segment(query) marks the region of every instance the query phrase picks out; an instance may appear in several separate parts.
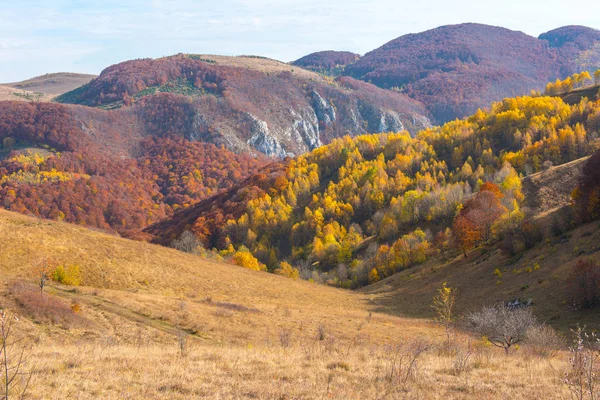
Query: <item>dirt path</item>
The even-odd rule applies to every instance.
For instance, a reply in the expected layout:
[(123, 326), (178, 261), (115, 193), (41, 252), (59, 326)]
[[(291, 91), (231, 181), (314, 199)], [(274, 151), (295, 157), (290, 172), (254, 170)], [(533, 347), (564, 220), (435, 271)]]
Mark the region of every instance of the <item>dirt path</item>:
[(84, 293), (78, 293), (73, 289), (68, 289), (58, 286), (48, 285), (48, 288), (54, 289), (56, 295), (65, 298), (79, 301), (96, 310), (102, 312), (107, 312), (144, 326), (158, 330), (162, 332), (176, 336), (183, 332), (191, 338), (199, 339), (205, 341), (210, 338), (201, 332), (192, 332), (188, 330), (178, 328), (165, 322), (165, 321), (153, 318), (97, 296)]

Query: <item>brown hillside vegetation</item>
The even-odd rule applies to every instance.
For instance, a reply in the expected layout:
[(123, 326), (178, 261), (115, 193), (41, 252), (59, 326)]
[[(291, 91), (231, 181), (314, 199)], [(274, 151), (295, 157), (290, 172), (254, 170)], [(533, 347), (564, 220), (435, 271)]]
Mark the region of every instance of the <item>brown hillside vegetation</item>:
[[(386, 293), (355, 293), (248, 270), (145, 243), (126, 240), (60, 222), (44, 221), (4, 211), (0, 213), (0, 306), (16, 312), (21, 318), (14, 325), (33, 345), (26, 371), (34, 370), (27, 398), (129, 398), (133, 399), (240, 398), (455, 398), (522, 399), (563, 398), (569, 395), (562, 378), (567, 369), (565, 353), (543, 359), (526, 353), (527, 346), (508, 357), (473, 338), (458, 335), (459, 354), (468, 354), (466, 364), (458, 361), (464, 357), (440, 351), (441, 330), (428, 321), (392, 316), (390, 312), (407, 313), (431, 303), (431, 298), (417, 297), (400, 310), (387, 307), (385, 315), (372, 311), (386, 299)], [(81, 286), (75, 288), (48, 282), (43, 298), (34, 283), (40, 275), (35, 265), (46, 256), (52, 265), (63, 264), (68, 271), (79, 266)]]

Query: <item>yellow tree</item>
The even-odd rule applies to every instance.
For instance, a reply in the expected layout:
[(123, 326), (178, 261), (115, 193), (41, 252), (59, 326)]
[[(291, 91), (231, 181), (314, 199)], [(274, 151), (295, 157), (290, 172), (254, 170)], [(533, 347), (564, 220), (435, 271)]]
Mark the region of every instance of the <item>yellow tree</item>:
[(447, 286), (445, 281), (438, 290), (438, 294), (433, 299), (432, 307), (435, 312), (435, 318), (436, 322), (444, 327), (447, 338), (447, 349), (450, 350), (451, 335), (454, 327), (455, 320), (454, 309), (457, 293), (457, 289)]

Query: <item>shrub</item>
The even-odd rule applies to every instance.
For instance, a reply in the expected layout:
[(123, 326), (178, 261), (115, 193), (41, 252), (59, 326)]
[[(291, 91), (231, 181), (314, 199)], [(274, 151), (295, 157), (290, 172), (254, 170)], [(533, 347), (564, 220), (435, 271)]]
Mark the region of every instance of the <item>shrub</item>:
[(600, 302), (600, 266), (592, 260), (579, 260), (572, 268), (568, 280), (568, 289), (570, 298), (574, 305), (579, 308), (592, 308)]
[(517, 234), (520, 240), (523, 244), (526, 249), (530, 249), (542, 241), (544, 236), (541, 227), (535, 221), (529, 220), (523, 223), (518, 230)]
[(299, 271), (288, 263), (284, 261), (282, 261), (279, 266), (279, 268), (275, 269), (274, 273), (278, 275), (286, 276), (295, 280), (298, 279), (299, 275)]
[(258, 259), (253, 256), (248, 250), (242, 250), (237, 252), (233, 255), (232, 259), (235, 264), (243, 267), (257, 271), (261, 271), (266, 270), (266, 266), (258, 261)]
[(524, 341), (528, 344), (527, 351), (531, 354), (543, 358), (548, 358), (554, 356), (557, 352), (559, 350), (565, 347), (565, 342), (563, 337), (557, 333), (554, 329), (546, 325), (542, 324), (532, 326), (527, 330)]
[[(10, 294), (14, 297), (18, 305), (37, 322), (42, 323), (62, 324), (68, 326), (79, 325), (84, 321), (83, 317), (76, 314), (76, 310), (70, 305), (63, 301), (55, 297), (48, 294), (43, 295), (38, 291), (36, 286), (22, 281), (14, 281), (9, 288)], [(77, 312), (81, 311), (78, 308)]]
[(52, 280), (65, 285), (74, 286), (79, 286), (81, 282), (81, 276), (80, 269), (78, 265), (69, 265), (65, 266), (59, 265), (54, 270), (52, 274)]
[(370, 272), (368, 276), (368, 279), (369, 283), (374, 283), (380, 280), (380, 278), (378, 272), (376, 268), (373, 268)]

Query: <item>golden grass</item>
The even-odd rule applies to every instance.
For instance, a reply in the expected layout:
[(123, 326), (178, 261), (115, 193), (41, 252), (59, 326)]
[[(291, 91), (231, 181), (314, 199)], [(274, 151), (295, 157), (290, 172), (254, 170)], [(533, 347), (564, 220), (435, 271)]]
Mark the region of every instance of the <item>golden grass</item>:
[(65, 398), (89, 399), (106, 398), (139, 399), (180, 399), (199, 398), (222, 399), (256, 398), (261, 399), (394, 399), (398, 398), (441, 399), (550, 399), (569, 398), (568, 391), (562, 382), (565, 365), (561, 360), (529, 358), (521, 354), (506, 356), (486, 348), (477, 350), (467, 370), (458, 375), (453, 368), (455, 356), (438, 355), (434, 348), (419, 356), (411, 367), (410, 344), (399, 348), (397, 343), (381, 346), (359, 343), (349, 348), (343, 343), (312, 340), (285, 348), (276, 343), (242, 347), (218, 346), (191, 346), (186, 357), (180, 357), (176, 342), (166, 345), (116, 345), (109, 343), (70, 345), (44, 343), (36, 346), (33, 357), (36, 361), (34, 375), (29, 393), (32, 398), (60, 399)]
[[(411, 279), (383, 281), (367, 292), (350, 292), (210, 261), (159, 246), (127, 240), (61, 222), (40, 220), (0, 210), (0, 307), (8, 307), (21, 315), (17, 330), (33, 345), (27, 369), (35, 371), (27, 394), (34, 399), (87, 399), (110, 398), (138, 399), (239, 398), (282, 399), (362, 398), (480, 399), (548, 399), (569, 397), (563, 378), (567, 365), (564, 351), (551, 359), (537, 359), (521, 349), (506, 358), (500, 349), (486, 347), (479, 339), (459, 336), (462, 354), (468, 346), (473, 350), (465, 371), (459, 373), (455, 367), (457, 356), (442, 352), (443, 330), (422, 316), (428, 315), (433, 290), (440, 279), (448, 277), (450, 285), (458, 283), (458, 272), (473, 266), (473, 258), (462, 267), (458, 259), (432, 274), (426, 266), (416, 269), (411, 290), (405, 283)], [(50, 283), (45, 295), (53, 301), (76, 306), (78, 319), (54, 322), (40, 321), (16, 297), (11, 281), (28, 282), (33, 291), (37, 261), (47, 256), (59, 263), (80, 265), (83, 286), (75, 288)], [(179, 338), (184, 336), (187, 346), (185, 358), (179, 354)], [(425, 343), (427, 348), (409, 369), (414, 353)], [(418, 319), (397, 316), (393, 313), (422, 317)], [(461, 296), (470, 299), (469, 291), (464, 288)], [(475, 296), (481, 296), (480, 288), (474, 288)], [(319, 331), (324, 332), (323, 340), (318, 340)], [(596, 238), (575, 233), (592, 241)]]

